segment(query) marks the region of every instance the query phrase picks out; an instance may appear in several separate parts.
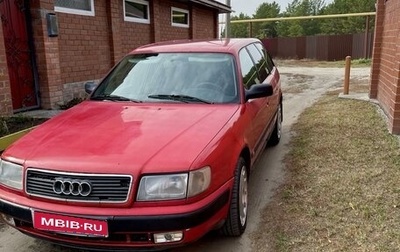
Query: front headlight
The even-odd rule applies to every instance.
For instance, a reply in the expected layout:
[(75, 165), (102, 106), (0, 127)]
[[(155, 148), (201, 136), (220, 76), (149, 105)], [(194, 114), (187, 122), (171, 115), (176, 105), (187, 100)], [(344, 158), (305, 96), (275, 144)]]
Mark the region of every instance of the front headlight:
[(140, 182), (137, 199), (139, 201), (165, 200), (179, 199), (183, 199), (186, 197), (187, 187), (188, 174), (174, 174), (172, 175), (167, 175), (147, 176), (143, 177)]
[(23, 167), (19, 165), (9, 162), (0, 159), (0, 184), (17, 189), (22, 190), (23, 186), (22, 187)]
[(197, 195), (205, 191), (209, 186), (211, 182), (211, 170), (209, 166), (198, 170), (193, 171), (188, 174), (185, 173), (181, 174), (172, 174), (148, 176), (144, 176), (141, 180), (139, 185), (137, 197), (137, 201), (155, 201), (166, 200), (183, 199)]

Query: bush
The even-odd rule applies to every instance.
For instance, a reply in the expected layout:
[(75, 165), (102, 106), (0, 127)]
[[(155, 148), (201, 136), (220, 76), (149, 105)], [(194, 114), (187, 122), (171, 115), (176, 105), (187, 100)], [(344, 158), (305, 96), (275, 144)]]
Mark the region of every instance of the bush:
[(80, 103), (85, 99), (83, 98), (76, 97), (66, 103), (62, 105), (59, 105), (61, 110), (66, 110), (73, 107), (74, 106)]
[(0, 117), (0, 137), (13, 133), (17, 132), (24, 129), (30, 128), (37, 125), (42, 123), (48, 119), (39, 118), (35, 118), (19, 115), (16, 116), (8, 117)]

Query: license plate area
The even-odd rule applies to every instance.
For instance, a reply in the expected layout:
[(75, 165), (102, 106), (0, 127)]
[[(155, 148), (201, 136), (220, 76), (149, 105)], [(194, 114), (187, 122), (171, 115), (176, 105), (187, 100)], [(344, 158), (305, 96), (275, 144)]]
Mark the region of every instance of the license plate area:
[(66, 234), (79, 236), (100, 237), (108, 237), (108, 224), (106, 220), (99, 220), (87, 218), (75, 217), (50, 213), (46, 213), (37, 211), (32, 211), (33, 221), (33, 227), (39, 230), (49, 231)]

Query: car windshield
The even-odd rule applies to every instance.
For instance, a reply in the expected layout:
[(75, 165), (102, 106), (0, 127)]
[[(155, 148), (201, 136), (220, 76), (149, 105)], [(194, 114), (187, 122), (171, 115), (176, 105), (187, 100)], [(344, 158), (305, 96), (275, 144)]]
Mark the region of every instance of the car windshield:
[(219, 103), (237, 103), (239, 99), (235, 73), (233, 56), (229, 54), (217, 53), (162, 53), (158, 54), (151, 54), (129, 55), (122, 60), (100, 84), (91, 97), (92, 100), (131, 101), (140, 102), (168, 102), (212, 104)]

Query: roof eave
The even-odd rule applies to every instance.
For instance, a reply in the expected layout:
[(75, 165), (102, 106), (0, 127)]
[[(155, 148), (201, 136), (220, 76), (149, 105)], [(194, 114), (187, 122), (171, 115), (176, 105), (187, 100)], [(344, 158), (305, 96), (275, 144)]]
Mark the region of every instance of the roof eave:
[(192, 2), (200, 4), (204, 6), (207, 6), (214, 9), (217, 9), (219, 13), (229, 13), (233, 12), (233, 11), (230, 6), (227, 5), (213, 0), (189, 0)]

